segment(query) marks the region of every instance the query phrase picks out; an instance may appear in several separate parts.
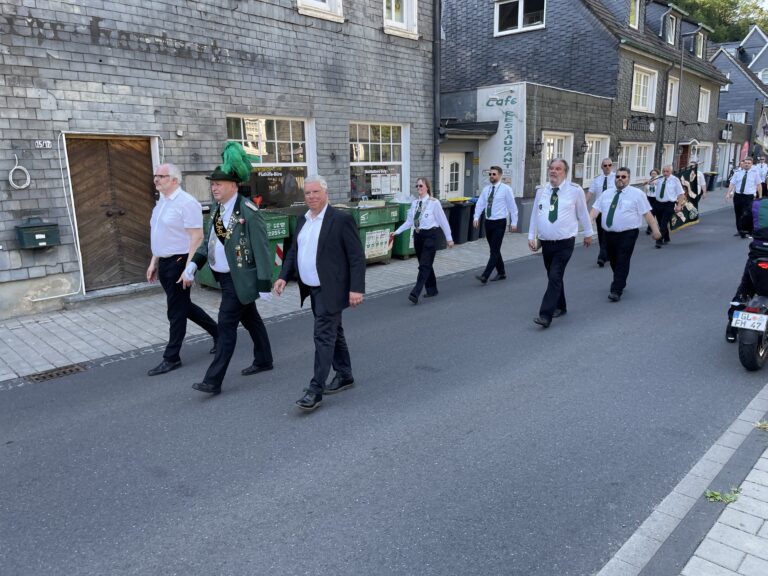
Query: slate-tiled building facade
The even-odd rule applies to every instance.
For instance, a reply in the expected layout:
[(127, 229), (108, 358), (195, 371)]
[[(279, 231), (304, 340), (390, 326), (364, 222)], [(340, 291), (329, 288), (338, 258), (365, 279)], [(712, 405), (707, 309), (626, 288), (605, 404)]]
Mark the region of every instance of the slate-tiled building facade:
[[(417, 176), (433, 172), (433, 2), (426, 0), (323, 0), (152, 2), (133, 0), (114, 3), (91, 1), (6, 0), (0, 4), (0, 225), (0, 318), (62, 304), (62, 295), (142, 280), (148, 261), (149, 213), (154, 203), (152, 169), (163, 160), (182, 167), (185, 188), (203, 199), (209, 194), (204, 177), (217, 163), (224, 140), (239, 139), (258, 158), (249, 190), (267, 206), (281, 206), (301, 199), (303, 176), (316, 171), (327, 177), (333, 202), (408, 190)], [(25, 250), (17, 240), (16, 227), (35, 218), (57, 225), (62, 244)]]
[[(727, 80), (706, 60), (707, 28), (689, 20), (673, 3), (629, 0), (528, 0), (518, 1), (446, 0), (443, 21), (445, 36), (442, 60), (442, 113), (447, 130), (446, 150), (462, 150), (481, 169), (476, 171), (474, 185), (479, 188), (496, 145), (490, 140), (460, 141), (460, 123), (476, 121), (485, 104), (472, 96), (492, 88), (500, 93), (512, 86), (524, 99), (524, 142), (519, 142), (509, 179), (519, 196), (532, 197), (536, 186), (545, 179), (545, 161), (554, 155), (567, 157), (573, 167), (573, 181), (586, 184), (596, 174), (605, 155), (632, 169), (635, 183), (646, 178), (650, 169), (668, 163), (685, 164), (690, 154), (698, 154), (703, 170), (713, 169), (718, 135), (717, 112), (719, 89)], [(499, 130), (505, 121), (499, 117)]]

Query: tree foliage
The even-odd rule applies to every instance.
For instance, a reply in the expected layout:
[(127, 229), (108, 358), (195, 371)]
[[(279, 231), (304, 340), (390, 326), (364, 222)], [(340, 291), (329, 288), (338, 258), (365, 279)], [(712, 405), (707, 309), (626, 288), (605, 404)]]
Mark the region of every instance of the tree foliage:
[(673, 3), (690, 13), (690, 18), (705, 24), (715, 30), (710, 39), (715, 42), (725, 42), (742, 40), (748, 32), (750, 24), (759, 24), (763, 30), (768, 30), (768, 12), (758, 0), (673, 0)]

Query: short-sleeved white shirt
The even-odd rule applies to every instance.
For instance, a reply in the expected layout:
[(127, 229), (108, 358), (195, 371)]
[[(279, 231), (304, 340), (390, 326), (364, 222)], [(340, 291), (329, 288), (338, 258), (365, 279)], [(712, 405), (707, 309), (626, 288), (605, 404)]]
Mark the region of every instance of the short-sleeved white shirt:
[(613, 217), (611, 225), (607, 226), (607, 215), (617, 192), (616, 188), (608, 188), (593, 205), (593, 209), (597, 210), (603, 215), (601, 220), (604, 230), (612, 232), (621, 232), (638, 228), (642, 225), (645, 214), (650, 211), (651, 207), (646, 195), (639, 189), (628, 185), (621, 191)]
[(151, 227), (151, 249), (154, 257), (167, 257), (179, 254), (187, 254), (189, 250), (189, 236), (186, 229), (203, 229), (202, 209), (200, 203), (192, 196), (179, 187), (167, 198), (161, 193), (160, 198), (153, 210), (150, 223)]

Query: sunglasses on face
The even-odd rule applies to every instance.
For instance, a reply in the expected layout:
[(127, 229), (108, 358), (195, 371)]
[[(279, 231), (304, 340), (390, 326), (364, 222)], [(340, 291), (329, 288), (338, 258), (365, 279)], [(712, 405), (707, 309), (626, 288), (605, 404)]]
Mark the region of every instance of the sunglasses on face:
[(622, 179), (622, 180), (630, 178), (626, 175), (616, 175), (616, 179)]

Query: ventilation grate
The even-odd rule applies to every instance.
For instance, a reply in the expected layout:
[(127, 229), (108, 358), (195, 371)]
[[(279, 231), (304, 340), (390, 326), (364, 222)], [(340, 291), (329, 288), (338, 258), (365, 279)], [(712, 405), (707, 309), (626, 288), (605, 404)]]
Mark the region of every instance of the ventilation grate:
[(86, 366), (82, 364), (74, 364), (49, 370), (26, 376), (27, 380), (34, 383), (38, 383), (81, 372), (87, 370)]

